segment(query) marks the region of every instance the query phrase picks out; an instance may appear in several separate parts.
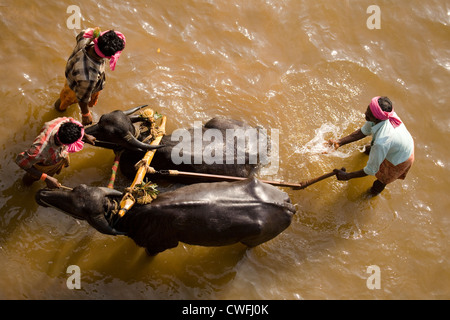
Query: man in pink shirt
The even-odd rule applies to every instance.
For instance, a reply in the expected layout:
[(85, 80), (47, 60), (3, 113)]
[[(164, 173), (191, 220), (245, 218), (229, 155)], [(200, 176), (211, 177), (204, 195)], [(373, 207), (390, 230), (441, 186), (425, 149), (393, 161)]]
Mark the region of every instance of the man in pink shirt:
[(36, 181), (40, 180), (45, 181), (49, 188), (57, 188), (61, 186), (60, 182), (52, 175), (59, 174), (62, 168), (69, 166), (69, 153), (79, 152), (83, 147), (83, 140), (91, 144), (95, 144), (95, 137), (84, 133), (83, 125), (72, 118), (68, 117), (60, 117), (46, 123), (37, 137), (29, 149), (21, 153), (17, 156), (15, 161), (20, 167), (26, 171), (23, 181), (26, 185), (30, 185)]

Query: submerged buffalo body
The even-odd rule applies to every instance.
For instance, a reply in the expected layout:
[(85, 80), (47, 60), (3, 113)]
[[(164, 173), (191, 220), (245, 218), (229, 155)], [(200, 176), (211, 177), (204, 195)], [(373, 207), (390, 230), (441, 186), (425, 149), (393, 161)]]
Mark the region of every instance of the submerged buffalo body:
[[(165, 135), (160, 143), (162, 147), (155, 153), (151, 165), (157, 170), (172, 169), (191, 172), (217, 174), (244, 177), (248, 177), (260, 162), (261, 146), (261, 141), (267, 143), (267, 137), (264, 130), (257, 131), (257, 138), (245, 136), (245, 141), (235, 136), (230, 147), (230, 131), (234, 130), (242, 135), (256, 132), (256, 128), (253, 128), (241, 121), (225, 118), (213, 118), (199, 128), (192, 128), (184, 130), (181, 135)], [(107, 148), (123, 150), (120, 161), (120, 169), (123, 174), (132, 180), (136, 173), (135, 165), (144, 155), (146, 151), (151, 148), (149, 144), (141, 142), (146, 136), (137, 134), (133, 124), (143, 120), (140, 116), (131, 115), (142, 107), (138, 107), (127, 111), (117, 110), (101, 116), (98, 123), (85, 129), (87, 133), (97, 138), (96, 145)], [(202, 141), (210, 132), (217, 133), (215, 137), (210, 137), (212, 141)], [(213, 162), (206, 160), (205, 155), (214, 157)], [(266, 156), (268, 152), (268, 146), (262, 155)], [(215, 141), (218, 135), (221, 141)]]
[(149, 254), (155, 254), (177, 246), (179, 241), (189, 244), (207, 246), (223, 246), (240, 242), (252, 248), (275, 237), (290, 225), (295, 209), (286, 193), (272, 186), (253, 178), (236, 182), (202, 183), (191, 185), (160, 194), (151, 204), (134, 206), (111, 227), (105, 218), (115, 208), (115, 204), (122, 196), (121, 192), (110, 189), (81, 185), (70, 191), (41, 189), (36, 195), (36, 201), (43, 206), (56, 208), (76, 218), (85, 220), (100, 232), (113, 235), (124, 234), (133, 239), (138, 246), (145, 247)]

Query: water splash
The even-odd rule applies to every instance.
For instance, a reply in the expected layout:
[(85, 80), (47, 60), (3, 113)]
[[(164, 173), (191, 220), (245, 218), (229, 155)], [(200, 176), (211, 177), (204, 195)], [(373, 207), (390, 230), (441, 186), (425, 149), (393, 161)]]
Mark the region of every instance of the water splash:
[(337, 139), (342, 136), (342, 129), (336, 125), (325, 123), (319, 128), (315, 130), (315, 134), (312, 140), (311, 140), (301, 147), (297, 147), (295, 153), (307, 155), (326, 155), (341, 158), (346, 158), (350, 156), (352, 152), (343, 152), (339, 150), (334, 150), (325, 143), (327, 141), (330, 139)]

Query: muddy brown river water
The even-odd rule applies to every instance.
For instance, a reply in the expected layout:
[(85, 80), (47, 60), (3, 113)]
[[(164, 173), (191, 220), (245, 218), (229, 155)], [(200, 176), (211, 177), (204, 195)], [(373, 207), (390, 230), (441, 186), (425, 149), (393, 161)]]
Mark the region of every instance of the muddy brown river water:
[[(0, 63), (2, 74), (0, 81), (1, 112), (0, 123), (0, 299), (450, 299), (449, 209), (450, 137), (450, 3), (445, 0), (358, 1), (354, 0), (233, 0), (77, 1), (81, 17), (77, 28), (70, 1), (20, 1), (0, 0)], [(21, 180), (23, 172), (14, 162), (15, 156), (29, 146), (45, 122), (61, 115), (52, 107), (64, 82), (65, 63), (73, 48), (75, 35), (85, 27), (120, 30), (127, 38), (127, 45), (114, 72), (107, 70), (107, 83), (93, 112), (95, 121), (106, 112), (147, 104), (168, 117), (168, 131), (192, 126), (195, 121), (205, 122), (215, 116), (229, 116), (279, 133), (279, 167), (272, 175), (260, 178), (296, 182), (318, 176), (335, 168), (360, 170), (368, 160), (359, 150), (368, 140), (349, 145), (332, 154), (322, 154), (322, 140), (351, 133), (364, 123), (364, 111), (373, 96), (388, 95), (415, 140), (415, 163), (406, 180), (393, 182), (379, 197), (369, 198), (363, 196), (374, 180), (370, 177), (341, 182), (332, 177), (299, 192), (285, 188), (298, 210), (290, 227), (273, 240), (250, 250), (241, 244), (209, 248), (182, 244), (151, 259), (128, 238), (102, 235), (86, 224), (49, 208), (38, 207), (33, 196), (43, 183), (25, 187)], [(87, 146), (81, 153), (73, 155), (71, 165), (59, 177), (62, 184), (73, 187), (81, 183), (97, 186), (107, 186), (114, 157), (112, 152)], [(81, 274), (81, 289), (67, 288), (68, 269), (72, 265), (78, 266)], [(81, 118), (76, 104), (64, 115)], [(379, 13), (367, 10), (373, 4), (378, 5)], [(379, 289), (370, 286), (378, 279)], [(122, 179), (117, 187), (127, 186)]]

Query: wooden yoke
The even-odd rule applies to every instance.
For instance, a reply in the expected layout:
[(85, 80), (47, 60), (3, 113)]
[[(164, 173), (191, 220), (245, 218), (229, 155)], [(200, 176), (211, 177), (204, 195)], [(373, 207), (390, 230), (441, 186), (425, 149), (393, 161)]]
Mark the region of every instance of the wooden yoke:
[[(143, 182), (145, 176), (147, 172), (147, 169), (151, 162), (157, 149), (153, 149), (146, 152), (145, 156), (143, 158), (140, 162), (140, 167), (138, 168), (136, 176), (129, 189), (131, 190)], [(118, 213), (119, 217), (123, 217), (128, 210), (134, 205), (136, 201), (129, 191), (123, 197), (120, 203), (120, 209)], [(163, 116), (160, 125), (158, 129), (159, 133), (155, 138), (150, 144), (153, 145), (159, 145), (165, 133), (166, 120), (166, 116)]]

